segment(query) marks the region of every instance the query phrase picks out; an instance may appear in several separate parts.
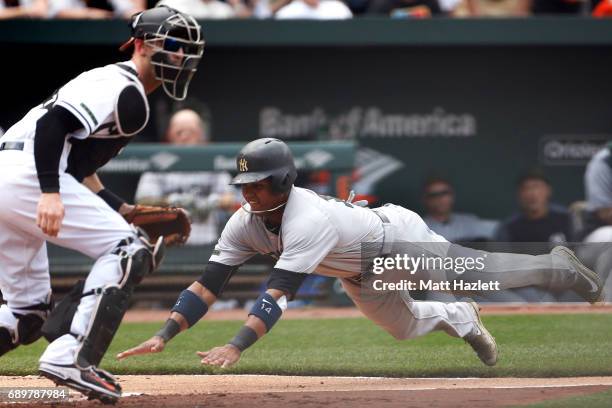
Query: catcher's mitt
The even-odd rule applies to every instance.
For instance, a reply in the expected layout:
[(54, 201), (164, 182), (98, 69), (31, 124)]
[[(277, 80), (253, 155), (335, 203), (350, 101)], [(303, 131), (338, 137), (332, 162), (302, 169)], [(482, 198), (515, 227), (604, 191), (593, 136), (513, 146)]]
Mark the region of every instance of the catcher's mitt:
[(163, 207), (139, 205), (135, 205), (133, 210), (128, 213), (123, 215), (127, 222), (139, 227), (145, 231), (149, 236), (151, 242), (156, 242), (159, 236), (163, 236), (165, 245), (168, 246), (176, 245), (185, 243), (189, 237), (191, 230), (191, 224), (188, 214), (184, 209), (175, 207)]

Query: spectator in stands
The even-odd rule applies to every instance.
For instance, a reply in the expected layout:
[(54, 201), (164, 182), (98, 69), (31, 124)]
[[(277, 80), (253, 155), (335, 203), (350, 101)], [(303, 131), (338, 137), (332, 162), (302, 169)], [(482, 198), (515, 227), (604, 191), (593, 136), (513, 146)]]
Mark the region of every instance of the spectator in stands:
[(531, 0), (462, 0), (458, 6), (453, 11), (453, 16), (458, 17), (525, 17), (531, 14), (530, 8), (531, 4)]
[(352, 13), (345, 3), (339, 0), (294, 0), (280, 9), (275, 15), (275, 19), (306, 19), (329, 20), (334, 20), (349, 19), (353, 17)]
[[(534, 170), (521, 177), (517, 184), (517, 198), (520, 209), (520, 213), (506, 220), (500, 227), (497, 234), (497, 240), (501, 242), (549, 242), (553, 246), (557, 244), (565, 244), (571, 235), (569, 214), (564, 208), (550, 204), (552, 189), (549, 182), (541, 172)], [(534, 250), (548, 252), (551, 248), (534, 248)]]
[(441, 235), (451, 242), (464, 242), (486, 240), (492, 239), (499, 222), (491, 220), (484, 220), (473, 214), (457, 213), (453, 213), (454, 201), (455, 197), (453, 188), (450, 182), (445, 178), (434, 177), (426, 181), (423, 191), (423, 202), (426, 209), (426, 214), (423, 219), (429, 227), (435, 232)]
[[(217, 240), (224, 223), (238, 205), (238, 194), (230, 184), (231, 176), (226, 172), (218, 172), (200, 171), (198, 172), (145, 172), (139, 182), (135, 197), (137, 203), (153, 205), (171, 205), (183, 207), (189, 211), (192, 218), (192, 232), (187, 245), (198, 245), (211, 244)], [(191, 146), (208, 144), (209, 140), (206, 126), (199, 115), (193, 110), (185, 109), (177, 112), (173, 115), (166, 133), (166, 142), (175, 145)]]
[[(252, 17), (261, 19), (270, 18), (274, 16), (279, 10), (291, 2), (291, 0), (244, 0), (248, 2), (249, 7), (252, 11)], [(240, 0), (233, 0), (238, 1)]]
[(145, 0), (49, 0), (49, 16), (54, 18), (69, 19), (96, 19), (123, 18), (128, 19), (134, 14), (145, 9)]
[(244, 3), (239, 0), (231, 0), (227, 2), (216, 0), (161, 0), (157, 5), (164, 5), (178, 10), (185, 13), (189, 14), (198, 19), (225, 19), (239, 17), (245, 17), (250, 16), (250, 12)]
[(370, 0), (369, 5), (366, 12), (367, 14), (384, 15), (390, 16), (396, 18), (425, 18), (433, 16), (443, 16), (452, 14), (453, 10), (458, 6), (461, 0)]
[[(0, 20), (15, 18), (43, 18), (47, 16), (48, 8), (47, 0), (0, 0)], [(0, 136), (3, 134), (2, 130), (0, 127)]]
[[(558, 245), (566, 245), (571, 235), (570, 214), (562, 207), (551, 203), (552, 189), (548, 180), (540, 170), (532, 170), (519, 178), (517, 184), (517, 199), (520, 212), (503, 222), (497, 231), (496, 238), (497, 242), (511, 242), (530, 243), (519, 248), (521, 252), (536, 255), (547, 253), (554, 247)], [(538, 288), (521, 288), (507, 291), (501, 300), (516, 302), (542, 302), (575, 301), (578, 299), (572, 294), (567, 292), (552, 294)]]

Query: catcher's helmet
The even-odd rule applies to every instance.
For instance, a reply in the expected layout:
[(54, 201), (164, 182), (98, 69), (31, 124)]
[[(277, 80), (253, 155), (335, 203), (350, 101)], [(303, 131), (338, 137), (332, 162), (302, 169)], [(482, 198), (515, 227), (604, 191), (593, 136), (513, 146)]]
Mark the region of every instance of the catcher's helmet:
[(198, 64), (203, 53), (204, 43), (200, 26), (193, 17), (166, 6), (159, 6), (136, 14), (132, 17), (130, 25), (132, 30), (131, 39), (122, 46), (122, 50), (128, 48), (136, 38), (142, 39), (156, 51), (152, 57), (151, 62), (155, 69), (156, 79), (161, 80), (164, 91), (173, 99), (182, 100), (186, 98), (189, 83), (197, 69)]
[(297, 176), (297, 172), (292, 154), (287, 144), (278, 139), (272, 138), (262, 138), (252, 141), (243, 147), (236, 158), (236, 162), (238, 173), (232, 180), (230, 184), (237, 185), (246, 184), (255, 182), (270, 178), (272, 189), (277, 192), (286, 192), (290, 190)]

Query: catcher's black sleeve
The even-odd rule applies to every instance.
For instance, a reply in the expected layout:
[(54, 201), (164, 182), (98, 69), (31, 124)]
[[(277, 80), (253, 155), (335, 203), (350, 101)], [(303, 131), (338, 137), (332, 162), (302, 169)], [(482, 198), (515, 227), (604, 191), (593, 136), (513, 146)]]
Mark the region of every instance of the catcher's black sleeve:
[(238, 266), (230, 266), (215, 262), (209, 261), (202, 276), (197, 281), (216, 296), (218, 297), (223, 291), (229, 280), (238, 268)]
[(267, 282), (267, 288), (280, 290), (286, 293), (289, 300), (293, 300), (301, 285), (308, 275), (309, 274), (292, 272), (282, 269), (274, 268)]
[(120, 208), (125, 202), (123, 199), (118, 196), (108, 189), (104, 188), (97, 193), (112, 209), (118, 212)]
[(34, 154), (37, 173), (41, 190), (44, 193), (52, 193), (59, 192), (59, 164), (65, 141), (66, 135), (75, 131), (83, 127), (79, 119), (66, 109), (60, 106), (54, 106), (37, 121), (34, 142)]

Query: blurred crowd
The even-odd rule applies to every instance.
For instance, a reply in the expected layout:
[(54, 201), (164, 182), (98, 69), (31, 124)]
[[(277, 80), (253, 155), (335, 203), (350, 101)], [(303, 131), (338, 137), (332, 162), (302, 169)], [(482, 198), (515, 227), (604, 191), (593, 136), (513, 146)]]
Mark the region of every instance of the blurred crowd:
[[(554, 246), (574, 242), (589, 241), (612, 242), (612, 143), (593, 157), (586, 168), (584, 179), (585, 200), (573, 202), (568, 208), (555, 202), (553, 189), (550, 181), (542, 170), (535, 168), (521, 175), (515, 183), (516, 211), (500, 220), (485, 219), (475, 214), (455, 211), (455, 188), (451, 180), (439, 175), (427, 178), (421, 188), (421, 197), (424, 211), (421, 215), (431, 229), (452, 242), (518, 242), (547, 244), (536, 250), (547, 251)], [(137, 202), (152, 205), (172, 205), (188, 208), (194, 218), (194, 231), (190, 244), (214, 243), (224, 223), (232, 212), (239, 207), (241, 199), (240, 191), (229, 186), (230, 174), (225, 172), (202, 172), (193, 173), (145, 172), (140, 179), (135, 196)], [(205, 145), (210, 143), (210, 119), (206, 106), (184, 104), (171, 114), (167, 114), (167, 124), (159, 123), (165, 131), (160, 137), (162, 143), (178, 145)], [(322, 194), (334, 194), (329, 188), (330, 175), (325, 171), (299, 176), (298, 184)], [(358, 182), (353, 185), (360, 199), (372, 199)], [(381, 205), (374, 197), (372, 205)]]
[(475, 242), (488, 241), (503, 242), (548, 243), (548, 250), (556, 245), (562, 245), (573, 242), (612, 242), (612, 160), (611, 155), (612, 143), (593, 157), (587, 166), (584, 178), (585, 200), (577, 201), (566, 207), (554, 202), (551, 183), (540, 169), (534, 169), (524, 174), (516, 181), (516, 212), (501, 220), (492, 220), (484, 219), (475, 214), (455, 212), (455, 189), (448, 179), (438, 176), (428, 179), (424, 184), (422, 190), (422, 198), (424, 210), (423, 219), (431, 229), (452, 242)]
[(306, 19), (337, 20), (363, 16), (388, 16), (394, 18), (463, 17), (517, 17), (559, 14), (602, 17), (612, 16), (612, 0), (160, 0), (0, 0), (0, 19), (23, 18), (94, 19), (128, 18), (136, 12), (158, 5), (166, 5), (190, 14), (199, 19), (238, 19), (242, 18), (275, 19)]
[[(486, 220), (477, 215), (455, 211), (455, 191), (449, 179), (435, 177), (427, 180), (423, 185), (422, 198), (425, 211), (423, 218), (430, 228), (450, 241), (473, 247), (483, 247), (497, 251), (511, 251), (536, 255), (547, 253), (556, 245), (570, 246), (588, 267), (597, 272), (606, 284), (607, 301), (612, 301), (612, 278), (610, 274), (612, 268), (612, 141), (594, 155), (586, 167), (584, 178), (585, 199), (572, 203), (568, 208), (555, 203), (551, 183), (540, 170), (533, 170), (521, 176), (516, 182), (516, 212), (501, 220)], [(537, 301), (576, 300), (566, 293), (554, 295), (533, 288), (505, 291), (503, 301)]]

